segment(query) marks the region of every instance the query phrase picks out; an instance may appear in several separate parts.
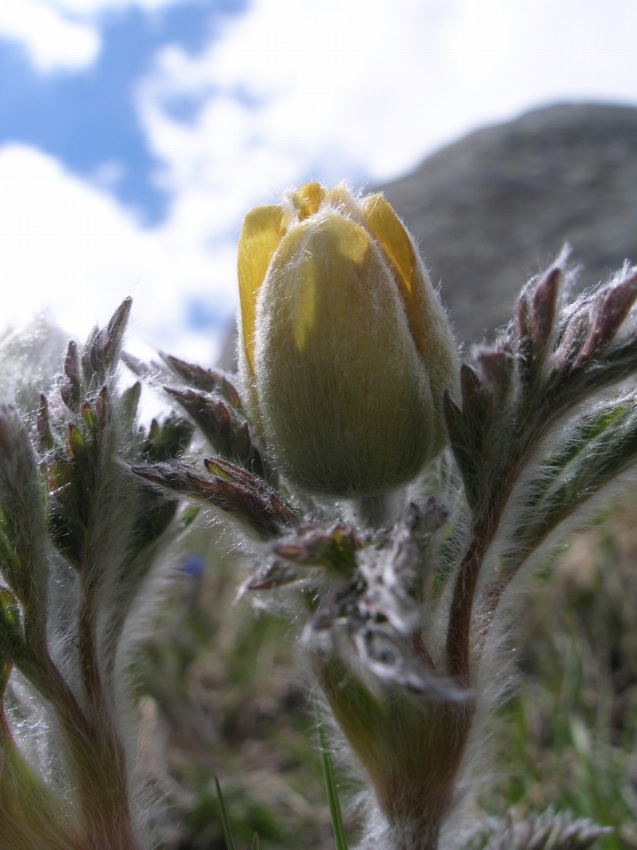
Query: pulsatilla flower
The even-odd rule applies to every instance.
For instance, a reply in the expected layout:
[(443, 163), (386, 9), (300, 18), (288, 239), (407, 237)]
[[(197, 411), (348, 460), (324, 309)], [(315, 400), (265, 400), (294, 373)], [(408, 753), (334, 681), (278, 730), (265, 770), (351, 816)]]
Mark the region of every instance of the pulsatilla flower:
[(443, 446), (446, 434), (442, 414), (443, 391), (457, 395), (458, 374), (456, 349), (447, 316), (429, 280), (411, 238), (389, 203), (379, 193), (357, 199), (342, 185), (328, 192), (317, 183), (308, 183), (288, 195), (283, 204), (254, 208), (245, 218), (239, 244), (239, 276), (241, 307), (240, 365), (252, 415), (272, 460), (287, 478), (308, 492), (345, 497), (375, 496), (409, 481)]

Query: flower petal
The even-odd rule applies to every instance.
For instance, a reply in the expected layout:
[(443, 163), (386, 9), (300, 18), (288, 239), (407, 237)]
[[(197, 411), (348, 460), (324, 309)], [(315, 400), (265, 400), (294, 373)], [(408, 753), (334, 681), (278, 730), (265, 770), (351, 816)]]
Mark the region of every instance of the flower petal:
[(445, 390), (449, 391), (454, 399), (458, 397), (459, 389), (457, 354), (447, 316), (438, 296), (431, 283), (407, 230), (391, 206), (380, 193), (361, 199), (360, 203), (365, 225), (380, 245), (394, 271), (397, 285), (403, 304), (412, 337), (421, 358), (426, 365), (433, 391), (437, 414), (442, 424), (442, 397)]
[(386, 200), (382, 194), (375, 194), (361, 199), (360, 204), (363, 211), (365, 224), (380, 244), (397, 273), (399, 286), (404, 290), (401, 294), (405, 301), (412, 294), (414, 275), (418, 273), (418, 263), (413, 245), (404, 226), (391, 206)]
[(254, 347), (255, 311), (257, 294), (263, 282), (270, 262), (287, 228), (289, 214), (280, 205), (258, 206), (245, 216), (239, 241), (238, 254), (238, 271), (242, 329), (242, 335), (247, 361), (252, 371), (254, 367)]
[(428, 336), (428, 305), (423, 297), (422, 274), (421, 267), (410, 238), (404, 226), (391, 206), (380, 193), (362, 199), (360, 205), (363, 211), (365, 224), (379, 243), (394, 271), (398, 288), (407, 316), (412, 336), (421, 356), (425, 358), (428, 353), (425, 347)]
[(301, 221), (308, 217), (317, 213), (326, 195), (326, 191), (324, 187), (317, 182), (308, 182), (303, 185), (297, 190), (290, 194), (291, 199), (296, 211), (298, 219)]

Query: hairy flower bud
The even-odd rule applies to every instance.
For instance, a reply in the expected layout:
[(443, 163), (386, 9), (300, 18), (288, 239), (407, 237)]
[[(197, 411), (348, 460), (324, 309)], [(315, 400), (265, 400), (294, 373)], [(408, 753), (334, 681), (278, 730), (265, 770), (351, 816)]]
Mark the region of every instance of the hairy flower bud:
[(245, 218), (239, 244), (239, 276), (241, 307), (240, 364), (252, 414), (273, 460), (286, 477), (309, 492), (352, 497), (380, 494), (411, 479), (442, 447), (447, 437), (442, 415), (443, 391), (458, 392), (457, 353), (447, 316), (426, 274), (410, 236), (384, 197), (378, 194), (356, 199), (342, 185), (328, 192), (317, 183), (308, 183), (289, 195), (285, 204), (254, 208)]

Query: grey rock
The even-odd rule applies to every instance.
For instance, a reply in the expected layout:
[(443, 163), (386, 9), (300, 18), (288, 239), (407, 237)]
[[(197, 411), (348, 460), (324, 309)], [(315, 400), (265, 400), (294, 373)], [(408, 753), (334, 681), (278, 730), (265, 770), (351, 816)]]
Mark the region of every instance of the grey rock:
[(587, 286), (604, 280), (627, 259), (637, 260), (637, 109), (603, 104), (561, 104), (535, 110), (514, 121), (480, 130), (430, 156), (414, 173), (380, 188), (414, 235), (435, 284), (441, 283), (441, 293), (452, 315), (460, 341), (476, 340), (509, 319), (518, 292), (527, 279), (543, 270), (556, 256), (566, 241), (572, 246), (572, 261), (583, 266), (578, 281)]

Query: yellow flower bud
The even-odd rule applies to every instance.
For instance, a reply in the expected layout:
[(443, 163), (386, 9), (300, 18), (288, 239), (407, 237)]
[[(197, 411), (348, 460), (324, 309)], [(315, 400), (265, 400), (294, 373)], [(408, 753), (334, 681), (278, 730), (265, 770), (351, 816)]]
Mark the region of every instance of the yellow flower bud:
[(328, 192), (317, 183), (308, 183), (289, 195), (285, 204), (254, 208), (245, 218), (239, 244), (239, 277), (241, 308), (240, 366), (252, 414), (269, 453), (284, 476), (308, 492), (351, 497), (378, 495), (410, 480), (443, 447), (446, 437), (441, 402), (445, 389), (457, 396), (458, 382), (457, 352), (448, 319), (405, 227), (380, 193), (357, 199), (342, 185)]

